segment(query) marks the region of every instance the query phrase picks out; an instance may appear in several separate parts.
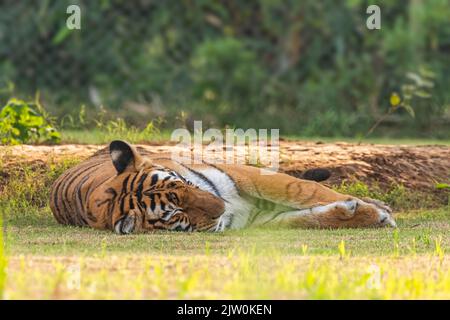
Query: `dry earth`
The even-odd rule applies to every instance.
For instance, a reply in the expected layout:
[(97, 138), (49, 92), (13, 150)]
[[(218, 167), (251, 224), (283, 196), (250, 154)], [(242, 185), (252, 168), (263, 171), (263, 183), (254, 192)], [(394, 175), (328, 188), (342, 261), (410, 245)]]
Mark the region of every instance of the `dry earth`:
[[(427, 146), (354, 144), (341, 142), (335, 143), (281, 141), (279, 146), (280, 154), (280, 171), (300, 177), (303, 171), (307, 169), (320, 167), (331, 169), (332, 175), (327, 184), (336, 185), (344, 181), (362, 181), (370, 185), (376, 184), (383, 188), (388, 188), (394, 183), (402, 184), (410, 190), (437, 194), (441, 191), (436, 190), (435, 186), (437, 182), (447, 182), (450, 178), (450, 147), (433, 145)], [(86, 158), (105, 147), (104, 145), (74, 145), (40, 146), (23, 145), (21, 146), (0, 146), (0, 179), (4, 180), (3, 184), (8, 176), (8, 171), (27, 163), (41, 167), (52, 161), (56, 161), (66, 158)], [(153, 153), (168, 153), (178, 148), (172, 144), (139, 145), (143, 148)], [(215, 153), (215, 159), (223, 155)]]

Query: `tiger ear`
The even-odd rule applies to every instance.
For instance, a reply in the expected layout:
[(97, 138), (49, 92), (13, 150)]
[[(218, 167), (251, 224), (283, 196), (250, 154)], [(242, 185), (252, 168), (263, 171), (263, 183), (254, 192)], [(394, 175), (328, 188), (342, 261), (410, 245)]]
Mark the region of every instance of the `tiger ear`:
[(142, 157), (136, 149), (135, 147), (124, 141), (120, 140), (116, 140), (111, 142), (109, 146), (110, 156), (113, 164), (118, 174), (122, 173), (126, 171), (139, 171), (143, 167), (150, 164), (149, 160)]

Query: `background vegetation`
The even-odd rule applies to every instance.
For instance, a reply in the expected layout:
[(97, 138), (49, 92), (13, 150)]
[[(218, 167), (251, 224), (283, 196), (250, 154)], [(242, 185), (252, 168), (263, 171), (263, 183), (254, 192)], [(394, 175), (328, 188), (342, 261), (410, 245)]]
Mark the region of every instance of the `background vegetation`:
[[(388, 111), (392, 102), (411, 104), (415, 112), (415, 118), (409, 116), (410, 110), (402, 108), (386, 117), (374, 134), (399, 137), (450, 138), (450, 3), (446, 0), (378, 1), (382, 17), (381, 30), (367, 30), (365, 9), (372, 2), (361, 0), (331, 1), (302, 0), (223, 1), (156, 1), (144, 0), (60, 1), (4, 0), (0, 6), (0, 101), (3, 106), (12, 96), (29, 101), (39, 90), (42, 104), (54, 115), (58, 126), (75, 130), (97, 126), (91, 115), (102, 114), (112, 119), (120, 116), (128, 123), (144, 130), (150, 121), (158, 121), (159, 127), (190, 126), (193, 119), (202, 119), (206, 125), (241, 127), (280, 128), (283, 135), (362, 137), (374, 123)], [(69, 4), (79, 4), (82, 11), (81, 30), (70, 31), (66, 27), (66, 9)], [(416, 85), (429, 76), (427, 92), (418, 92), (408, 99), (408, 85)], [(390, 100), (393, 93), (398, 93), (400, 101)]]

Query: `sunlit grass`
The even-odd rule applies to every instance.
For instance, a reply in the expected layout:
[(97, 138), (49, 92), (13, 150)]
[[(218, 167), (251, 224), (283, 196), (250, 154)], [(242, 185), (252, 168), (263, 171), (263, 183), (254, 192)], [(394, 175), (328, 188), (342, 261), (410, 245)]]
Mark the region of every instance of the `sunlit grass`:
[(18, 256), (11, 259), (5, 293), (7, 299), (31, 298), (58, 299), (62, 298), (101, 299), (263, 299), (426, 299), (436, 298), (445, 299), (450, 298), (450, 260), (448, 256), (441, 260), (434, 255), (408, 256), (400, 258), (392, 257), (351, 257), (341, 259), (337, 249), (335, 256), (325, 257), (308, 256), (304, 257), (282, 255), (274, 251), (257, 254), (251, 251), (233, 250), (224, 255), (209, 255), (201, 254), (192, 256), (180, 255), (110, 255), (103, 257), (71, 256), (65, 257)]
[(183, 233), (163, 232), (141, 235), (119, 236), (107, 231), (59, 226), (53, 221), (47, 207), (35, 212), (41, 219), (26, 221), (12, 217), (8, 219), (8, 243), (9, 263), (5, 294), (6, 299), (30, 298), (133, 299), (214, 299), (417, 299), (450, 298), (450, 257), (447, 252), (450, 245), (450, 210), (446, 208), (424, 212), (406, 212), (398, 215), (399, 229), (304, 230), (280, 228), (259, 228), (219, 233)]

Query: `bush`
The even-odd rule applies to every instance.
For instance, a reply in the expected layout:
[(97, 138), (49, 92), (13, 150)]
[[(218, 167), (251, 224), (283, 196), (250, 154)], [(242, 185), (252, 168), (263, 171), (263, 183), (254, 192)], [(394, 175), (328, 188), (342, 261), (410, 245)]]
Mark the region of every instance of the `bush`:
[(38, 102), (30, 103), (14, 98), (9, 100), (0, 112), (0, 142), (3, 144), (10, 144), (12, 145), (26, 143), (35, 143), (42, 142), (59, 143), (60, 139), (60, 133), (55, 129), (51, 123), (51, 121), (41, 106)]
[[(266, 77), (264, 70), (258, 63), (255, 53), (244, 46), (242, 42), (234, 38), (223, 38), (215, 40), (208, 40), (198, 46), (193, 55), (191, 62), (191, 75), (193, 82), (193, 97), (211, 112), (221, 117), (233, 115), (232, 120), (239, 114), (254, 112), (254, 108), (260, 103), (261, 87)], [(245, 104), (246, 108), (242, 108)]]

